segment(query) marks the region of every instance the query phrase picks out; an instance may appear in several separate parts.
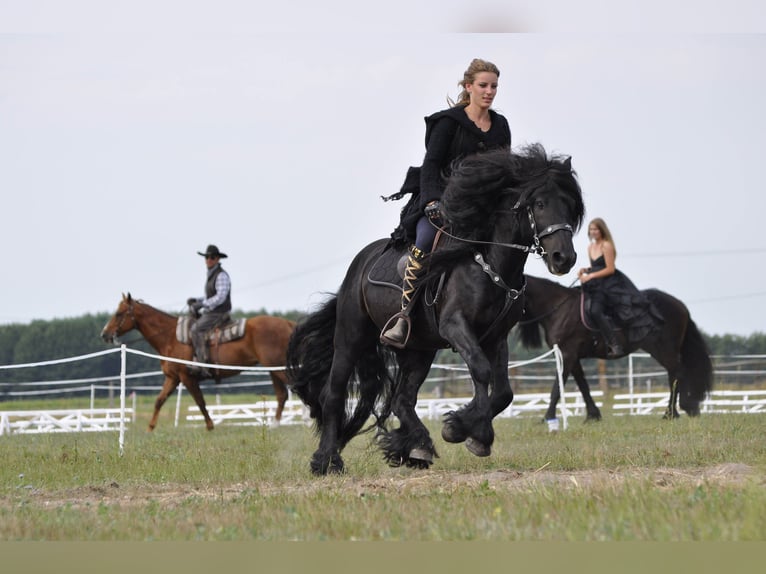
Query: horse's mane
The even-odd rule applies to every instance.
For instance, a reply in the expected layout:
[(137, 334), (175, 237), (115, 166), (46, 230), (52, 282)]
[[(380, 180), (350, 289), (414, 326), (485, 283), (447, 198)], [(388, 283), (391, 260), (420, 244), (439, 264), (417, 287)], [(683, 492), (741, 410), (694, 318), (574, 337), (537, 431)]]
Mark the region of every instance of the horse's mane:
[(133, 303), (149, 309), (157, 313), (165, 316), (168, 318), (177, 319), (178, 316), (162, 310), (155, 307), (147, 303), (142, 299), (131, 298)]
[(580, 227), (584, 213), (581, 192), (569, 157), (558, 155), (548, 156), (542, 144), (534, 143), (510, 152), (506, 147), (465, 157), (456, 163), (442, 197), (442, 203), (445, 215), (456, 235), (470, 239), (485, 239), (493, 229), (499, 203), (507, 198), (511, 202), (524, 206), (535, 191), (554, 184), (564, 191), (572, 200), (574, 214)]
[[(541, 144), (535, 143), (510, 151), (507, 147), (467, 156), (456, 162), (442, 197), (442, 207), (452, 235), (469, 240), (485, 241), (489, 239), (500, 213), (517, 207), (517, 225), (520, 217), (526, 217), (526, 206), (538, 190), (555, 187), (562, 191), (570, 202), (576, 232), (581, 226), (585, 211), (580, 188), (575, 172), (571, 167), (571, 158), (556, 154), (549, 156)], [(469, 243), (461, 242), (450, 247), (433, 253), (431, 265), (448, 265), (472, 252), (476, 248)]]

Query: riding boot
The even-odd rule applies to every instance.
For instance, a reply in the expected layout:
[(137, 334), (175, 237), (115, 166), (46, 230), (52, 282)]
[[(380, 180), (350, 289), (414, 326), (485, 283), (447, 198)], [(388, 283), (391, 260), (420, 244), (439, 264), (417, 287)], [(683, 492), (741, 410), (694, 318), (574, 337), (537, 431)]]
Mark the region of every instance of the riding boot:
[[(399, 348), (403, 348), (408, 340), (410, 331), (410, 319), (411, 305), (418, 287), (418, 283), (424, 269), (421, 262), (425, 254), (422, 250), (413, 245), (410, 249), (404, 273), (401, 302), (401, 311), (389, 319), (381, 332), (380, 339), (383, 343)], [(397, 320), (393, 326), (389, 327), (393, 319)]]
[[(207, 345), (205, 339), (205, 333), (193, 333), (192, 338), (194, 353), (193, 361), (203, 363), (208, 363), (207, 350)], [(189, 373), (197, 377), (203, 378), (211, 378), (211, 374), (207, 368), (196, 365), (189, 365), (188, 368)]]
[(598, 321), (598, 325), (607, 345), (607, 358), (617, 358), (624, 355), (624, 352), (616, 337), (614, 324), (610, 318), (605, 316), (601, 316)]

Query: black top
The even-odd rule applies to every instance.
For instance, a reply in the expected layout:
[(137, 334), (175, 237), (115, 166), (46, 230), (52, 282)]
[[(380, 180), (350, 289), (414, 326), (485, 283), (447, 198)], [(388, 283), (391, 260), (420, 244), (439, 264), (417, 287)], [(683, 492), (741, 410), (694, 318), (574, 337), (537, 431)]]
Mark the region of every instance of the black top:
[(446, 179), (450, 176), (452, 162), (471, 154), (497, 148), (511, 146), (511, 132), (506, 118), (493, 110), (489, 110), (491, 126), (487, 132), (483, 132), (465, 113), (465, 106), (459, 105), (433, 114), (425, 118), (426, 124), (426, 152), (420, 173), (420, 210), (429, 202), (440, 198), (446, 186)]

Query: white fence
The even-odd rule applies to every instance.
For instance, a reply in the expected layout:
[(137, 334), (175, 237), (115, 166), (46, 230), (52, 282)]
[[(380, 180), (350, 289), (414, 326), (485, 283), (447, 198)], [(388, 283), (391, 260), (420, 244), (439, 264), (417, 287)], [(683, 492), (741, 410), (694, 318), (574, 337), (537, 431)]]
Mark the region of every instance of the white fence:
[(67, 432), (84, 432), (119, 431), (124, 417), (132, 417), (134, 412), (131, 407), (124, 410), (117, 408), (107, 408), (105, 409), (69, 409), (38, 411), (0, 411), (0, 436), (13, 433), (22, 434)]
[[(53, 382), (49, 381), (25, 383), (31, 389), (11, 394), (18, 396), (33, 396), (51, 393), (50, 387), (60, 383), (68, 386), (60, 392), (91, 392), (91, 409), (49, 410), (0, 410), (0, 435), (54, 432), (86, 432), (117, 431), (119, 450), (123, 453), (125, 428), (135, 420), (135, 393), (132, 408), (126, 405), (126, 381), (160, 373), (126, 374), (127, 353), (189, 364), (194, 363), (151, 354), (123, 347), (78, 357), (39, 363), (0, 366), (0, 371), (84, 360), (114, 352), (121, 352), (121, 367), (119, 377), (120, 408), (94, 409), (95, 390), (113, 388), (103, 384), (108, 381), (115, 381), (117, 377)], [(614, 415), (644, 415), (664, 413), (668, 402), (666, 375), (662, 370), (639, 371), (633, 362), (649, 356), (645, 354), (629, 355), (627, 376), (629, 392), (612, 395), (610, 405)], [(766, 390), (714, 390), (701, 406), (701, 413), (737, 412), (750, 414), (766, 412)], [(215, 424), (275, 425), (276, 401), (264, 400), (252, 404), (207, 405)], [(766, 381), (766, 369), (746, 367), (754, 360), (761, 367), (766, 356), (741, 356), (718, 357), (719, 368), (714, 371), (717, 378), (729, 376), (746, 377), (756, 385)], [(513, 403), (498, 416), (505, 417), (538, 416), (548, 408), (549, 393), (516, 393)], [(420, 399), (416, 406), (417, 415), (424, 419), (439, 419), (451, 410), (457, 410), (471, 398)], [(562, 392), (560, 352), (555, 348), (529, 361), (509, 363), (509, 371), (534, 363), (553, 363), (550, 375), (541, 378), (550, 381), (557, 381)], [(584, 412), (584, 404), (578, 391), (562, 393), (559, 411), (565, 430), (568, 416), (581, 416)], [(283, 413), (281, 424), (310, 424), (307, 411), (300, 401), (288, 400)], [(189, 424), (201, 424), (202, 418), (196, 406), (192, 404), (184, 418)], [(263, 373), (283, 367), (218, 367)], [(468, 372), (466, 366), (448, 365), (433, 365), (434, 369)], [(180, 424), (182, 384), (177, 395), (175, 425)], [(603, 408), (603, 391), (597, 390), (591, 392), (598, 407)], [(133, 390), (159, 391), (159, 386), (134, 386)], [(217, 387), (265, 384), (269, 383), (242, 383)], [(527, 379), (516, 371), (514, 380)], [(37, 386), (46, 386), (47, 390), (32, 390)], [(645, 392), (635, 391), (643, 385)], [(663, 390), (654, 392), (653, 386)]]

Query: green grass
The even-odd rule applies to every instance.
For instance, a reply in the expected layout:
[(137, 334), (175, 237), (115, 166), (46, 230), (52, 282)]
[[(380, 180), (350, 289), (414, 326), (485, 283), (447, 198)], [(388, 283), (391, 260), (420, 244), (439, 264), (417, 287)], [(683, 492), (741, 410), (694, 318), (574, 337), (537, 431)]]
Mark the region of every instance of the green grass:
[(118, 454), (116, 433), (0, 436), (0, 540), (238, 540), (407, 540), (416, 541), (469, 540), (520, 541), (552, 540), (725, 541), (762, 540), (766, 537), (766, 446), (763, 415), (711, 415), (668, 422), (656, 417), (608, 417), (600, 423), (584, 424), (573, 418), (568, 431), (552, 434), (535, 418), (495, 420), (497, 436), (491, 457), (475, 458), (463, 446), (443, 443), (438, 422), (428, 423), (440, 456), (429, 471), (387, 467), (368, 434), (355, 438), (343, 453), (347, 472), (343, 476), (313, 477), (307, 465), (317, 443), (312, 430), (304, 427), (260, 428), (219, 425), (212, 433), (192, 426), (173, 427), (170, 403), (155, 433), (147, 433), (142, 419), (127, 431), (124, 456)]

